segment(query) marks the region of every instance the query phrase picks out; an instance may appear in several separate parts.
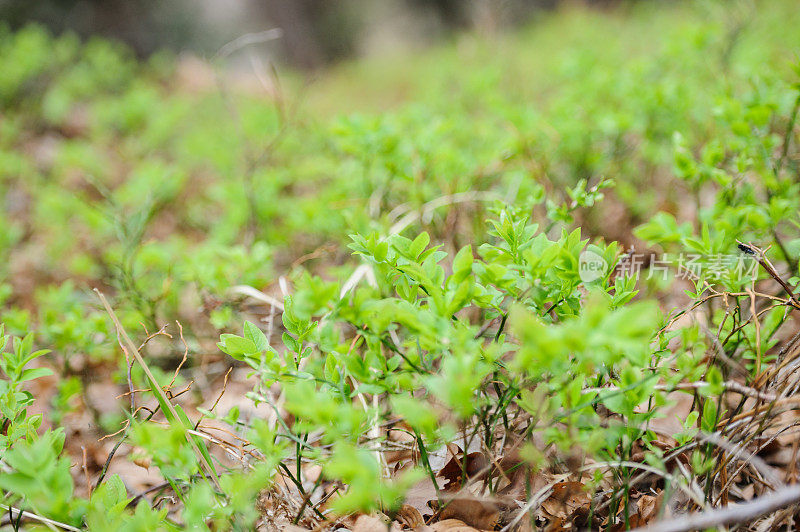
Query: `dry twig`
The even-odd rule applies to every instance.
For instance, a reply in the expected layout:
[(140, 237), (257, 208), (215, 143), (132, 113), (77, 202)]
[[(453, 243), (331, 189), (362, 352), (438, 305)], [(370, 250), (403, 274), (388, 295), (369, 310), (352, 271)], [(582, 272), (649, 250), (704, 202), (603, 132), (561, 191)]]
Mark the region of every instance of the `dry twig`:
[(767, 495), (762, 496), (741, 504), (731, 505), (722, 508), (709, 510), (694, 514), (679, 516), (675, 518), (658, 522), (650, 526), (635, 529), (648, 532), (688, 532), (694, 530), (700, 530), (735, 524), (743, 524), (788, 506), (800, 503), (800, 485), (789, 485)]

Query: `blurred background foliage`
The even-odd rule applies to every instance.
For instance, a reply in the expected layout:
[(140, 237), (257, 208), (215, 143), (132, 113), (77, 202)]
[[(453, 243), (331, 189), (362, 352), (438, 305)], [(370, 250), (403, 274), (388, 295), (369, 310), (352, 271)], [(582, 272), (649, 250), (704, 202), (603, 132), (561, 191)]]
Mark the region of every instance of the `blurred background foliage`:
[[(212, 54), (224, 44), (247, 32), (256, 32), (272, 27), (282, 28), (283, 38), (270, 52), (278, 60), (299, 68), (314, 68), (357, 55), (381, 52), (389, 47), (423, 43), (430, 44), (464, 29), (491, 33), (522, 25), (544, 12), (559, 6), (559, 0), (387, 0), (376, 2), (368, 0), (347, 0), (332, 2), (321, 0), (231, 0), (224, 2), (209, 0), (45, 0), (34, 2), (3, 0), (0, 4), (0, 18), (16, 30), (33, 21), (43, 24), (58, 34), (70, 30), (83, 37), (100, 36), (116, 39), (128, 45), (141, 57), (159, 50), (191, 50), (201, 55)], [(586, 3), (608, 6), (624, 3), (612, 0), (590, 0)]]
[[(745, 114), (786, 116), (794, 100), (789, 88), (800, 34), (794, 30), (800, 16), (792, 0), (770, 2), (624, 3), (613, 9), (565, 5), (513, 32), (463, 31), (421, 55), (412, 48), (341, 63), (311, 77), (276, 65), (259, 53), (277, 41), (232, 47), (208, 61), (163, 51), (138, 60), (133, 49), (116, 41), (53, 32), (38, 24), (0, 30), (0, 182), (5, 200), (1, 217), (3, 319), (13, 333), (48, 320), (35, 302), (45, 294), (75, 316), (76, 329), (90, 322), (80, 286), (91, 284), (116, 290), (127, 307), (129, 323), (154, 325), (177, 317), (212, 350), (218, 331), (238, 322), (238, 299), (227, 291), (234, 285), (274, 288), (276, 276), (302, 266), (338, 279), (353, 262), (345, 248), (350, 233), (387, 229), (405, 215), (442, 196), (484, 191), (508, 202), (535, 205), (548, 193), (548, 214), (564, 226), (582, 225), (588, 234), (637, 245), (631, 230), (659, 209), (692, 220), (697, 207), (687, 184), (673, 177), (674, 131), (690, 146), (703, 145)], [(412, 226), (454, 249), (485, 234), (483, 202), (469, 201), (433, 210)], [(600, 207), (558, 214), (560, 200), (580, 208), (588, 188), (611, 176), (617, 184)], [(58, 334), (100, 345), (103, 340), (56, 326), (48, 343), (69, 343)], [(15, 25), (40, 12), (33, 5), (19, 8)], [(434, 9), (433, 5), (404, 5), (408, 13)]]

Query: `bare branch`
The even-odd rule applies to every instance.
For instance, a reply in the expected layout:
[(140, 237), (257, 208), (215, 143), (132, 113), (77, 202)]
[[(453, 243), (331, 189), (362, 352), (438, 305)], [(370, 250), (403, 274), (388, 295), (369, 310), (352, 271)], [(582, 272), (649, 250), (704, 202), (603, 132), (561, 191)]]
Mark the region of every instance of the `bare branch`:
[(715, 509), (693, 514), (685, 515), (655, 523), (651, 526), (635, 529), (648, 532), (686, 532), (714, 528), (721, 526), (746, 523), (775, 511), (800, 502), (800, 485), (789, 485), (776, 491), (741, 504), (731, 505), (719, 509)]

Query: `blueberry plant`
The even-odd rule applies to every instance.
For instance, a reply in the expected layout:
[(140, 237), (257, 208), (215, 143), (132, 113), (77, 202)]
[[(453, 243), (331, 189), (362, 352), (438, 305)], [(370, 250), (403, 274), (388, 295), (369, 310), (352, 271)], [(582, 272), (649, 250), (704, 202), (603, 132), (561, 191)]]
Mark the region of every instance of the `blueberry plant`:
[[(344, 65), (323, 76), (303, 100), (300, 75), (282, 72), (267, 96), (226, 85), (225, 64), (205, 65), (216, 84), (184, 78), (180, 60), (161, 53), (141, 62), (117, 43), (51, 35), (39, 26), (0, 31), (0, 246), (6, 259), (0, 266), (0, 527), (78, 530), (244, 530), (288, 526), (359, 529), (359, 517), (409, 529), (457, 519), (476, 529), (514, 530), (526, 526), (622, 530), (654, 522), (667, 509), (686, 512), (724, 506), (797, 480), (794, 467), (771, 456), (777, 447), (796, 455), (796, 328), (800, 211), (798, 12), (791, 1), (750, 2), (638, 5), (605, 11), (566, 7), (527, 29), (494, 37), (467, 35), (417, 56)], [(350, 95), (354, 76), (367, 94)]]

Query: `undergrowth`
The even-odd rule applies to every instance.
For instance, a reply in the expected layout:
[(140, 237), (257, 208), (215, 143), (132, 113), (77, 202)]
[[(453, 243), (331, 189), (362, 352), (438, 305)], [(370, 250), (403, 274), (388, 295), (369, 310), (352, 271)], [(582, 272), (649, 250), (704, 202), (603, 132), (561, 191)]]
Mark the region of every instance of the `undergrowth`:
[[(344, 65), (304, 91), (293, 73), (263, 81), (255, 92), (228, 81), (223, 63), (204, 64), (158, 55), (141, 64), (118, 44), (51, 36), (38, 26), (0, 34), (0, 184), (6, 201), (0, 216), (0, 321), (0, 484), (4, 527), (115, 530), (397, 528), (507, 530), (631, 529), (674, 516), (749, 500), (797, 481), (798, 337), (796, 324), (800, 217), (798, 15), (792, 2), (741, 2), (638, 6), (604, 12), (572, 7), (512, 36), (464, 37), (421, 58)], [(790, 506), (761, 520), (760, 527), (797, 526)], [(375, 113), (372, 100), (406, 100)]]

